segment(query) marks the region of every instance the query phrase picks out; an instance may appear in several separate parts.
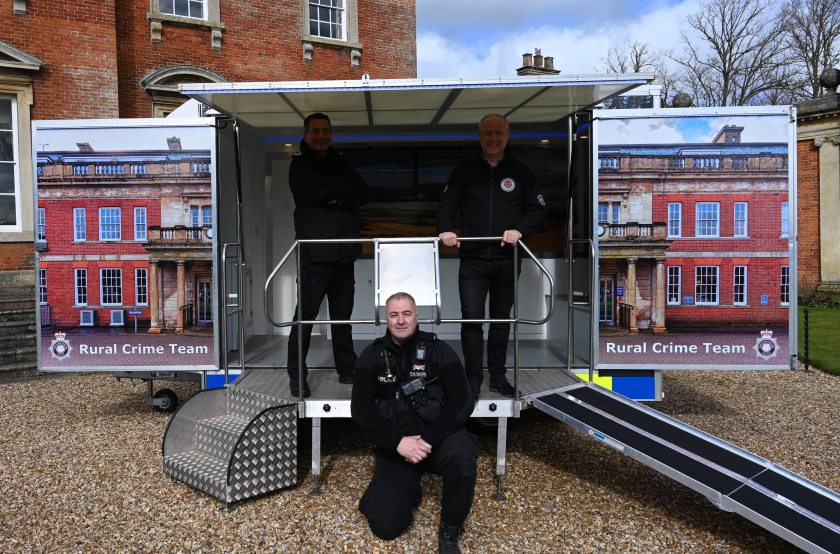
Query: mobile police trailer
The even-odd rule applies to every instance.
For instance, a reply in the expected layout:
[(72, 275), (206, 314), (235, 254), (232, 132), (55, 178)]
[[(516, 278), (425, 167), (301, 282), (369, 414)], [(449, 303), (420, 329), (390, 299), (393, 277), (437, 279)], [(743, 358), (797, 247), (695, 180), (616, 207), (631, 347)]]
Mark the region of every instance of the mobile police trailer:
[[(39, 144), (37, 196), (48, 227), (38, 260), (39, 277), (73, 283), (63, 304), (51, 309), (49, 326), (40, 320), (42, 370), (198, 371), (225, 384), (232, 372), (237, 382), (221, 388), (206, 387), (183, 404), (170, 421), (163, 442), (164, 472), (230, 504), (297, 483), (297, 418), (312, 419), (312, 474), (319, 477), (322, 420), (349, 416), (350, 385), (338, 384), (331, 357), (329, 319), (319, 314), (308, 359), (311, 398), (292, 397), (286, 372), (287, 338), (297, 297), (299, 243), (294, 238), (287, 168), (300, 140), (303, 117), (317, 111), (332, 117), (335, 146), (349, 157), (371, 188), (371, 201), (359, 210), (364, 255), (356, 262), (356, 297), (352, 320), (357, 347), (383, 333), (381, 307), (388, 293), (403, 287), (418, 297), (424, 326), (458, 347), (460, 312), (457, 290), (457, 253), (441, 247), (435, 235), (435, 206), (452, 166), (476, 152), (477, 121), (487, 113), (503, 113), (511, 123), (510, 151), (534, 170), (548, 205), (547, 225), (516, 251), (525, 262), (517, 284), (508, 362), (517, 393), (513, 400), (483, 389), (473, 417), (497, 420), (497, 495), (502, 498), (507, 420), (534, 406), (698, 491), (723, 509), (735, 511), (804, 549), (827, 553), (840, 538), (838, 495), (769, 462), (633, 401), (660, 399), (662, 369), (790, 369), (796, 354), (795, 187), (794, 126), (790, 108), (592, 112), (594, 106), (650, 80), (650, 75), (548, 76), (487, 81), (374, 80), (181, 85), (181, 91), (220, 113), (216, 118), (103, 122), (36, 122), (33, 142)], [(72, 221), (72, 240), (61, 241), (70, 231), (50, 237), (51, 221)], [(140, 333), (126, 325), (125, 310), (140, 312)]]

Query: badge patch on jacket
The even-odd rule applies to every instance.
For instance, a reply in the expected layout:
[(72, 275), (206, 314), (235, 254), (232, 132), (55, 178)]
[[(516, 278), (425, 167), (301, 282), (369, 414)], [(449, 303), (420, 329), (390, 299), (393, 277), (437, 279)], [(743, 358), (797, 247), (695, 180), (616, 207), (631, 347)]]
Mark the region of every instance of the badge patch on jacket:
[(514, 180), (511, 178), (504, 178), (501, 182), (501, 189), (505, 192), (512, 192), (515, 188), (516, 185)]

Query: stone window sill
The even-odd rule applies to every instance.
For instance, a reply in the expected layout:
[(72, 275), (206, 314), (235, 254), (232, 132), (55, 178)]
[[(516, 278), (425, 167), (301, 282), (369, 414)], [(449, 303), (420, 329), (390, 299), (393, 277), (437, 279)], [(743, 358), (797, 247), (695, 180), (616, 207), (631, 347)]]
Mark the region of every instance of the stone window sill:
[(306, 34), (301, 38), (302, 42), (306, 42), (314, 44), (336, 47), (352, 48), (361, 51), (363, 48), (360, 43), (341, 40), (333, 39)]
[(150, 21), (167, 22), (208, 28), (221, 30), (225, 28), (225, 24), (220, 21), (214, 21), (191, 18), (172, 15), (159, 12), (147, 12), (147, 19)]

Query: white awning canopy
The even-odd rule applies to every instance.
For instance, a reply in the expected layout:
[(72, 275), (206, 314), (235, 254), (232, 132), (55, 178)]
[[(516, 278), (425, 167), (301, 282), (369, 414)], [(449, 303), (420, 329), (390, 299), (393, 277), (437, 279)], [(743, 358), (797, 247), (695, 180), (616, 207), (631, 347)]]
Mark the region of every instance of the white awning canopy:
[(522, 77), (491, 80), (372, 80), (273, 82), (251, 83), (204, 83), (179, 85), (180, 92), (194, 98), (226, 115), (232, 116), (255, 128), (300, 128), (303, 120), (309, 113), (320, 112), (328, 114), (336, 127), (366, 128), (373, 127), (427, 128), (437, 126), (474, 126), (482, 116), (488, 113), (504, 114), (511, 124), (552, 124), (572, 113), (587, 108), (653, 80), (653, 74), (634, 73), (613, 75), (581, 75)]

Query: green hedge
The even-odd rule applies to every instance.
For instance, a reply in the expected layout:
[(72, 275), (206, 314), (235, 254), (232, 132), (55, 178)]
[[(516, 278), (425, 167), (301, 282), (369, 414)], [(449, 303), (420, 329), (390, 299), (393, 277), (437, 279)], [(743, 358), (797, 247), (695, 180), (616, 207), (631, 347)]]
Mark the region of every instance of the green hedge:
[[(838, 353), (837, 345), (840, 338), (840, 307), (808, 306), (809, 314), (809, 365), (822, 369), (829, 373), (840, 376), (840, 357)], [(800, 305), (799, 310), (799, 324), (798, 357), (801, 362), (805, 363), (804, 318), (804, 311), (805, 307)]]

